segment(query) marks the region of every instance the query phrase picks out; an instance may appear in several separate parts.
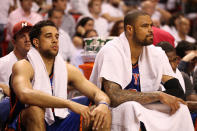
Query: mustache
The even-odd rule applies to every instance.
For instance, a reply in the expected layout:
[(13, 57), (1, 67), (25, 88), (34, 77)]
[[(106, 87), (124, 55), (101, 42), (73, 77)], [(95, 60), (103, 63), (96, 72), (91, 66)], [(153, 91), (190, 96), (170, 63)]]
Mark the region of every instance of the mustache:
[(146, 35), (146, 37), (153, 37), (153, 33), (149, 33), (151, 34)]
[(26, 41), (23, 43), (27, 44), (30, 43), (31, 45), (31, 41)]

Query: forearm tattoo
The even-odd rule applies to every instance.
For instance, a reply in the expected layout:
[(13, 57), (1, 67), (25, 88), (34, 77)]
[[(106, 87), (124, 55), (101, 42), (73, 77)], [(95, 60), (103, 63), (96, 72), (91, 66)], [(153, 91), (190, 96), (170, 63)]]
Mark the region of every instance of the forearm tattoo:
[(115, 107), (125, 102), (130, 101), (134, 101), (138, 102), (142, 104), (146, 104), (154, 102), (159, 101), (159, 93), (149, 93), (135, 92), (128, 90), (122, 90), (120, 85), (110, 81), (106, 80), (103, 77), (102, 85), (102, 89), (103, 87), (106, 93), (110, 98), (111, 102), (111, 106), (114, 107)]

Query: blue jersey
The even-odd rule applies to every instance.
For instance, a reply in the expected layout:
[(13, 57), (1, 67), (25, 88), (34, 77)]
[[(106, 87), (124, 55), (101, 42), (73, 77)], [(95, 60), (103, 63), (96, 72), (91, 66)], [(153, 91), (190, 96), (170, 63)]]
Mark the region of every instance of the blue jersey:
[(129, 89), (130, 90), (134, 90), (140, 92), (141, 91), (140, 86), (140, 77), (138, 64), (136, 64), (132, 66), (132, 80), (129, 84), (125, 89), (128, 90)]

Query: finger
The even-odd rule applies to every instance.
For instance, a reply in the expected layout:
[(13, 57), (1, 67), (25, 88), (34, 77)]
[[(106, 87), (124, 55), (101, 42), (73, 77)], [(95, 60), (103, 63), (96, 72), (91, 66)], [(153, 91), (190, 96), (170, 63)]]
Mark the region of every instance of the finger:
[(83, 118), (84, 125), (86, 126), (86, 119), (84, 114), (81, 114)]
[(169, 114), (173, 115), (176, 111), (176, 109), (174, 105), (172, 104), (170, 105), (171, 109), (171, 113)]
[(100, 129), (101, 127), (102, 122), (103, 124), (104, 116), (103, 115), (99, 115), (99, 117), (98, 122), (96, 126), (96, 130)]
[(177, 98), (179, 102), (181, 102), (183, 104), (187, 105), (187, 103), (183, 100), (179, 98)]
[(90, 122), (90, 114), (91, 113), (87, 112), (87, 126), (89, 126)]
[(107, 122), (107, 116), (104, 116), (101, 124), (101, 128), (104, 128), (104, 126)]
[(176, 101), (174, 107), (175, 105), (175, 112), (179, 109), (180, 105), (179, 105), (178, 101)]
[(85, 123), (86, 127), (88, 127), (90, 122), (90, 116), (88, 112), (86, 112), (84, 113), (85, 119)]
[(95, 130), (96, 128), (97, 123), (98, 124), (99, 117), (98, 113), (95, 117), (93, 125), (93, 128), (91, 129)]

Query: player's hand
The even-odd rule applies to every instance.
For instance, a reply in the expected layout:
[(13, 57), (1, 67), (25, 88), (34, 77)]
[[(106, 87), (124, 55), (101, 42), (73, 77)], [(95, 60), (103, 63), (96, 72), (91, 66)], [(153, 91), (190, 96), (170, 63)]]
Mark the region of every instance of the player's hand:
[(169, 106), (170, 106), (171, 110), (171, 115), (175, 113), (180, 107), (180, 103), (185, 104), (187, 103), (183, 100), (174, 96), (166, 94), (167, 93), (160, 92), (160, 102)]
[(90, 123), (90, 110), (88, 106), (85, 106), (81, 104), (75, 103), (77, 102), (72, 102), (72, 105), (71, 110), (76, 113), (81, 115), (83, 118), (83, 119), (85, 126), (87, 126), (88, 127)]
[(93, 130), (97, 130), (102, 128), (105, 126), (103, 125), (107, 123), (107, 116), (109, 116), (108, 113), (110, 113), (110, 112), (107, 105), (103, 104), (99, 104), (96, 108), (95, 107), (91, 113), (91, 120), (95, 122), (93, 122), (93, 126), (92, 128)]

